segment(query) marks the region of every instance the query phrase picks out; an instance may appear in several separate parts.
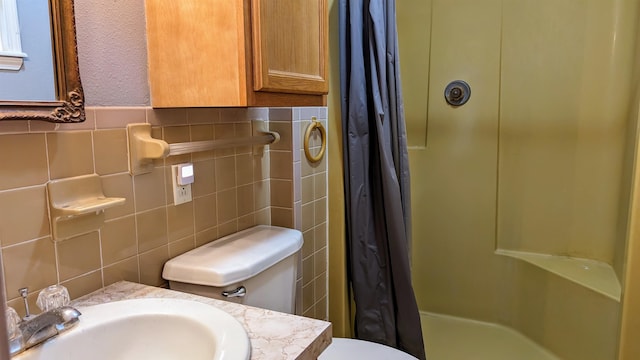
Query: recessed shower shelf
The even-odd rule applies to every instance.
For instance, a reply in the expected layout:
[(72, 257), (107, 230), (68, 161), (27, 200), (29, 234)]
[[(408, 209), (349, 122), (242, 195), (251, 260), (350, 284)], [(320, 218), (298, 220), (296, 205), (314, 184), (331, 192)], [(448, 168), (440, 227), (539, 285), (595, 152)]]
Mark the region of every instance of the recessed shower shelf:
[(559, 276), (574, 282), (619, 302), (621, 297), (621, 286), (619, 281), (612, 266), (606, 263), (589, 259), (525, 252), (501, 249), (497, 249), (494, 253), (519, 259), (539, 267)]

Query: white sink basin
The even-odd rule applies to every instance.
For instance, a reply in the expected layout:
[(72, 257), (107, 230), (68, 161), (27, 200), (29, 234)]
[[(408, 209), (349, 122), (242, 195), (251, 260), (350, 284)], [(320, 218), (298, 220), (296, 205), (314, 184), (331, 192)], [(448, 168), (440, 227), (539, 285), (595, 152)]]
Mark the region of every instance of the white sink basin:
[(227, 360), (245, 360), (250, 358), (250, 342), (242, 325), (230, 315), (223, 311), (211, 306), (193, 301), (173, 299), (136, 299), (103, 304), (79, 309), (82, 313), (79, 324), (62, 334), (13, 358), (13, 360), (84, 360), (88, 359), (97, 360), (181, 359), (198, 360), (222, 359)]

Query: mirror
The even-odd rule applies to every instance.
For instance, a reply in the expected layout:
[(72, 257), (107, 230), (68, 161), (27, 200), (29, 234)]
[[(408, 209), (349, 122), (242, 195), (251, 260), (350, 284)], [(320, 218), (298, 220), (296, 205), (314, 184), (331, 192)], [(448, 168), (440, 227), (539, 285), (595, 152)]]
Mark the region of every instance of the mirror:
[[(78, 63), (73, 0), (49, 0), (51, 18), (50, 25), (53, 57), (52, 61), (55, 81), (56, 101), (33, 101), (0, 100), (0, 120), (39, 120), (52, 122), (65, 123), (81, 122), (85, 120), (84, 95), (81, 84)], [(23, 27), (28, 24), (21, 24)]]

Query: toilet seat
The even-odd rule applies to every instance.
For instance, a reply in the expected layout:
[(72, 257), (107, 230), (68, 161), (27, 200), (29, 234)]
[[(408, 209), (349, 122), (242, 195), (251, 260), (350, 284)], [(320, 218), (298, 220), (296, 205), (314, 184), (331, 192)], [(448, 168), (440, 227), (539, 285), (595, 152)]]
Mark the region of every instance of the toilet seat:
[(329, 347), (322, 352), (318, 358), (320, 360), (356, 359), (364, 359), (373, 360), (377, 359), (392, 360), (415, 360), (418, 359), (406, 353), (391, 347), (384, 345), (367, 341), (353, 339), (337, 338), (333, 338)]

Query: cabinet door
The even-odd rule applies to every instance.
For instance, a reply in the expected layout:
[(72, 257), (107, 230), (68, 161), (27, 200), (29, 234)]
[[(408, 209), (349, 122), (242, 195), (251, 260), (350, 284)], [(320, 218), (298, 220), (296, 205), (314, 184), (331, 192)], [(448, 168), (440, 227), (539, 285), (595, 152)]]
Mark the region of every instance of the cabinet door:
[(254, 91), (311, 94), (326, 94), (328, 90), (328, 17), (327, 0), (252, 0), (251, 16), (252, 22), (254, 78)]

